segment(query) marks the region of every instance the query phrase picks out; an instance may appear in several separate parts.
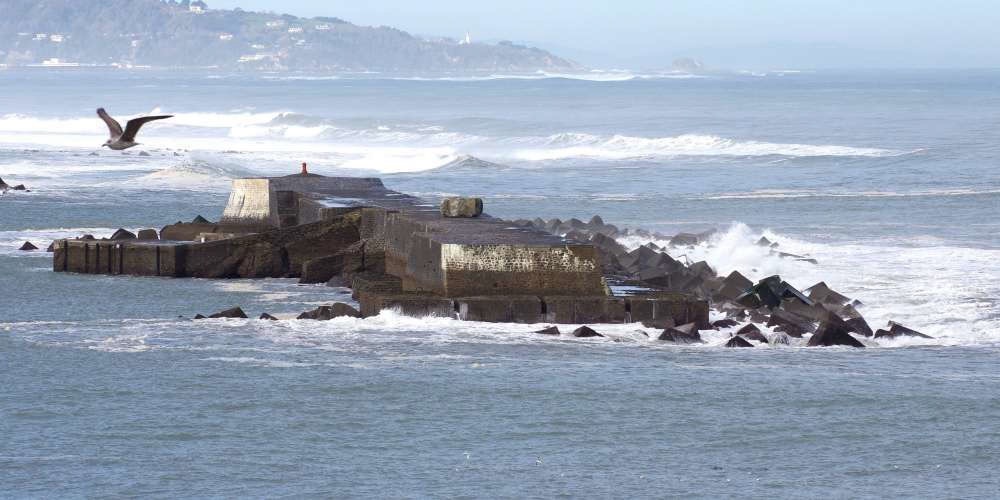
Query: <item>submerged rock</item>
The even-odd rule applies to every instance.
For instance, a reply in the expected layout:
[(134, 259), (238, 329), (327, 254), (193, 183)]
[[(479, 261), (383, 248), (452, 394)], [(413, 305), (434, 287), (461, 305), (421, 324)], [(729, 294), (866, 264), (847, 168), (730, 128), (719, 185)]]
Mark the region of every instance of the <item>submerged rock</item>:
[(535, 333), (539, 334), (548, 335), (557, 335), (555, 336), (561, 335), (560, 330), (555, 326), (549, 326), (535, 332)]
[(38, 247), (37, 247), (29, 241), (26, 241), (19, 249), (19, 250), (24, 251), (29, 251), (38, 250)]
[(890, 321), (888, 325), (889, 330), (881, 329), (874, 333), (874, 338), (893, 338), (901, 336), (907, 336), (930, 339), (935, 338), (904, 326), (894, 322)]
[(580, 338), (597, 337), (603, 337), (603, 335), (586, 326), (581, 326), (572, 332), (572, 336)]
[(861, 342), (850, 335), (844, 325), (829, 321), (822, 323), (807, 343), (808, 347), (827, 346), (834, 346), (839, 345), (860, 348), (866, 347)]
[(360, 312), (350, 305), (342, 303), (336, 303), (329, 306), (320, 306), (313, 310), (304, 312), (299, 315), (296, 319), (304, 319), (324, 321), (339, 317), (346, 317), (361, 318)]
[(55, 244), (53, 241), (47, 248), (46, 251), (47, 252), (51, 253), (54, 252)]
[(724, 346), (728, 348), (733, 348), (754, 347), (753, 345), (741, 336), (733, 336)]
[(127, 240), (136, 239), (136, 235), (133, 233), (122, 228), (120, 228), (109, 238), (112, 240)]
[(688, 323), (683, 325), (666, 329), (658, 336), (658, 340), (685, 344), (698, 343), (702, 342), (701, 336), (694, 323)]
[(247, 314), (238, 306), (233, 308), (222, 311), (208, 316), (208, 318), (216, 319), (217, 318), (248, 318)]
[(262, 313), (258, 319), (261, 320), (267, 320), (276, 321), (279, 319), (275, 317), (265, 312), (266, 313)]
[(200, 314), (196, 314), (193, 319), (197, 320), (206, 319), (206, 318), (204, 315)]
[(768, 340), (757, 326), (753, 324), (747, 324), (735, 333), (735, 336), (743, 336), (745, 339), (768, 343)]

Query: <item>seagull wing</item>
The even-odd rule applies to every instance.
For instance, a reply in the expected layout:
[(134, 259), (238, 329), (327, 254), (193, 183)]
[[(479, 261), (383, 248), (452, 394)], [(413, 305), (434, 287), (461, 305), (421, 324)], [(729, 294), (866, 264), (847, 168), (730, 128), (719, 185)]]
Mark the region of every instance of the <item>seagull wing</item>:
[(134, 141), (139, 130), (145, 123), (156, 120), (170, 118), (174, 115), (160, 115), (156, 116), (148, 116), (136, 118), (128, 121), (126, 127), (122, 136), (122, 140), (130, 142)]
[(109, 130), (111, 138), (114, 139), (121, 136), (123, 132), (120, 124), (107, 113), (104, 108), (98, 108), (97, 111), (98, 116), (105, 122)]

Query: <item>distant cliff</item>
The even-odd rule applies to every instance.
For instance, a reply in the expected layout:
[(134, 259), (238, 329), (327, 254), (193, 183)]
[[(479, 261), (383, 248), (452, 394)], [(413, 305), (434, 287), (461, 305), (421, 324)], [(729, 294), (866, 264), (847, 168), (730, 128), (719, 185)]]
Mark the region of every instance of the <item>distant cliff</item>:
[(262, 70), (411, 73), (454, 73), (572, 71), (581, 69), (577, 64), (540, 49), (503, 42), (489, 45), (445, 38), (429, 39), (417, 37), (394, 28), (358, 26), (337, 18), (301, 18), (289, 15), (231, 10), (214, 10), (201, 1), (151, 0), (0, 0), (0, 64), (14, 66), (46, 63), (52, 65), (71, 63), (107, 65)]

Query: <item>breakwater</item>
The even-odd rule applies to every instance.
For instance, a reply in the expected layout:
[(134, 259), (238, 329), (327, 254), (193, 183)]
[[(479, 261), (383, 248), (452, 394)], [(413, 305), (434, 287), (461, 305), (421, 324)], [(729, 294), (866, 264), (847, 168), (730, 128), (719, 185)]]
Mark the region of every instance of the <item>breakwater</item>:
[(474, 199), (453, 200), (454, 205), (442, 207), (386, 188), (379, 179), (324, 177), (304, 171), (291, 176), (236, 180), (221, 220), (215, 223), (200, 218), (188, 223), (179, 222), (155, 231), (120, 231), (107, 240), (84, 238), (59, 240), (53, 243), (53, 269), (58, 272), (122, 275), (215, 278), (295, 277), (306, 283), (329, 282), (351, 287), (363, 315), (374, 315), (389, 307), (414, 316), (437, 315), (477, 321), (527, 323), (640, 323), (659, 327), (692, 324), (699, 328), (708, 328), (708, 301), (689, 293), (653, 286), (618, 287), (621, 293), (610, 287), (603, 250), (597, 245), (481, 214), (482, 202)]

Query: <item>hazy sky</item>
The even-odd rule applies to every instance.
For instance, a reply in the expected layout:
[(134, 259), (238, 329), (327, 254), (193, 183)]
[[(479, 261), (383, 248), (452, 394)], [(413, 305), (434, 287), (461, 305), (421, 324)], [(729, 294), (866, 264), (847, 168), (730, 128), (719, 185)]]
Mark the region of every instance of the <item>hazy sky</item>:
[(733, 69), (785, 69), (819, 67), (1000, 67), (1000, 0), (515, 0), (495, 1), (473, 0), (208, 0), (209, 7), (267, 10), (305, 16), (335, 16), (361, 25), (389, 25), (417, 34), (459, 37), (469, 30), (474, 40), (494, 41), (504, 39), (531, 43), (595, 67), (666, 68), (675, 57), (690, 56), (703, 59), (707, 65)]

